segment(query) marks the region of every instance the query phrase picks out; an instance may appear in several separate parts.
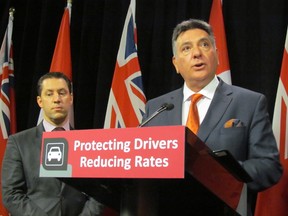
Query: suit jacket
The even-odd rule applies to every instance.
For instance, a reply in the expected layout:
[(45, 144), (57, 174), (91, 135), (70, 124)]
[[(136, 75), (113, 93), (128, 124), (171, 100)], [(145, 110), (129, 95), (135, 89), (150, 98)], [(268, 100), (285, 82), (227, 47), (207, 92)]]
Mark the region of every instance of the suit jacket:
[[(266, 99), (264, 95), (245, 89), (227, 84), (220, 80), (213, 99), (205, 117), (199, 128), (197, 136), (209, 147), (214, 150), (226, 149), (230, 151), (252, 178), (254, 182), (248, 183), (248, 189), (258, 192), (272, 186), (278, 182), (282, 174), (282, 168), (279, 159), (279, 154), (269, 118)], [(174, 109), (162, 112), (145, 126), (176, 125), (182, 125), (182, 116), (183, 88), (181, 88), (148, 101), (146, 105), (146, 112), (143, 118), (143, 122), (164, 103), (170, 103), (174, 104)], [(231, 119), (236, 119), (240, 121), (239, 127), (224, 128), (224, 124)]]
[(99, 215), (100, 208), (98, 202), (75, 189), (61, 182), (55, 178), (39, 178), (40, 160), (40, 155), (42, 139), (42, 135), (44, 128), (41, 123), (37, 126), (10, 136), (8, 140), (2, 166), (2, 196), (4, 205), (13, 216), (22, 216), (26, 215), (33, 216), (45, 216), (49, 215), (53, 216), (64, 215), (70, 216), (87, 215)]

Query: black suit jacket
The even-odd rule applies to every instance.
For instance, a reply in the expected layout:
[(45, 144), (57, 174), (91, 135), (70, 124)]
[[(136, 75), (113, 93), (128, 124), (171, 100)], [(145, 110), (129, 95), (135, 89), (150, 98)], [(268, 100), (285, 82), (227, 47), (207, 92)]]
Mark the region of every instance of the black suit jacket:
[(2, 196), (4, 205), (13, 216), (21, 216), (26, 215), (45, 216), (49, 215), (53, 216), (64, 215), (70, 216), (87, 215), (100, 215), (99, 203), (80, 192), (54, 178), (39, 178), (40, 158), (42, 135), (44, 128), (41, 123), (39, 125), (30, 129), (20, 132), (9, 137), (2, 165)]

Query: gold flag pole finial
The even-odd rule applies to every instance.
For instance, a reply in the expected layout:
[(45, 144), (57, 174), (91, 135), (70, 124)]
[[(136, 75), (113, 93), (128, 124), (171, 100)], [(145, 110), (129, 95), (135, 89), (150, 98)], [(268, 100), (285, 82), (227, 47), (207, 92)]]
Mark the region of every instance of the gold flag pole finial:
[(12, 18), (13, 17), (15, 12), (15, 8), (13, 7), (12, 6), (9, 10), (9, 14)]

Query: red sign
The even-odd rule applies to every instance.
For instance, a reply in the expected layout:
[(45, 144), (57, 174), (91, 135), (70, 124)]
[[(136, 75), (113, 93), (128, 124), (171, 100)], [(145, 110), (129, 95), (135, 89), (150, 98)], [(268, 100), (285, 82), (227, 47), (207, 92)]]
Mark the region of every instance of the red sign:
[(162, 127), (126, 128), (118, 129), (102, 129), (80, 130), (49, 132), (43, 132), (42, 152), (40, 170), (40, 177), (60, 177), (99, 178), (184, 178), (185, 140), (185, 126), (164, 126)]

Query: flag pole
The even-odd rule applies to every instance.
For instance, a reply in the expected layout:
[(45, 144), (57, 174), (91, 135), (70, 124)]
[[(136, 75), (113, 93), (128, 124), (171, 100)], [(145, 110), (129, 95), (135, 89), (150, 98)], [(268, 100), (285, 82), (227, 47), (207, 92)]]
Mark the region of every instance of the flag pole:
[(72, 0), (67, 0), (67, 4), (66, 8), (68, 8), (69, 12), (69, 24), (71, 20), (71, 12), (72, 4)]
[(72, 0), (67, 0), (67, 7), (71, 7), (72, 5)]
[(72, 0), (67, 0), (67, 7), (71, 7), (72, 5)]
[(15, 8), (13, 7), (12, 6), (9, 10), (9, 16), (14, 18)]
[[(9, 39), (8, 40), (8, 57), (10, 57), (10, 51), (12, 39), (12, 30), (13, 32), (12, 28), (8, 28), (7, 35)], [(9, 8), (9, 18), (13, 24), (14, 18), (15, 9), (16, 8), (13, 7)]]

